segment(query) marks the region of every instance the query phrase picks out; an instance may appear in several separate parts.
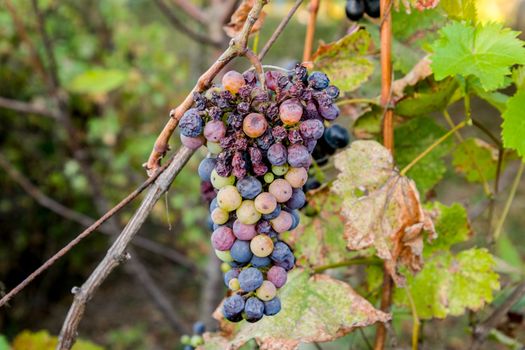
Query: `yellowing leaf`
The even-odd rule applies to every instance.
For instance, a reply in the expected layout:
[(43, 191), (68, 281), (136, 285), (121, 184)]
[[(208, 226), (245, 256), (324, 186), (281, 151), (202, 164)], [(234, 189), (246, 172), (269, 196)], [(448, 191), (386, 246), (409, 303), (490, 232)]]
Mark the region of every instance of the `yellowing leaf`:
[(432, 222), (421, 206), (418, 192), (413, 181), (398, 174), (393, 165), (393, 161), (389, 151), (378, 143), (374, 141), (357, 141), (352, 144), (351, 148), (338, 154), (335, 158), (335, 165), (339, 172), (337, 179), (332, 188), (334, 192), (343, 198), (342, 214), (346, 217), (346, 225), (345, 236), (349, 249), (358, 250), (375, 246), (378, 256), (384, 260), (389, 273), (397, 284), (403, 284), (403, 277), (397, 274), (398, 264), (403, 264), (413, 271), (419, 271), (423, 264), (422, 258), (423, 248), (423, 232), (428, 231), (432, 239), (435, 234)]
[(443, 250), (449, 250), (452, 245), (468, 240), (472, 233), (471, 227), (467, 215), (466, 209), (458, 203), (453, 203), (452, 205), (448, 206), (438, 202), (434, 202), (425, 206), (425, 210), (428, 211), (433, 220), (435, 226), (435, 230), (437, 234), (437, 238), (428, 244), (425, 245), (424, 252), (424, 256), (427, 257), (433, 252), (440, 249)]
[(454, 19), (463, 20), (467, 20), (475, 22), (477, 16), (477, 12), (475, 4), (475, 0), (440, 0), (440, 6), (446, 11), (448, 16)]
[[(376, 309), (366, 300), (360, 296), (346, 283), (333, 279), (326, 275), (318, 275), (310, 276), (308, 272), (300, 269), (296, 269), (289, 274), (287, 283), (280, 291), (279, 295), (281, 299), (282, 309), (280, 313), (271, 317), (266, 317), (255, 323), (249, 323), (243, 321), (237, 325), (222, 320), (222, 333), (208, 333), (204, 334), (205, 344), (198, 349), (207, 350), (236, 350), (254, 337), (261, 349), (270, 350), (288, 350), (297, 349), (300, 343), (322, 342), (331, 340), (341, 337), (356, 328), (371, 325), (377, 322), (385, 322), (389, 320), (390, 316)], [(220, 311), (215, 314), (215, 318), (220, 318)]]
[[(26, 330), (16, 336), (12, 343), (12, 350), (55, 350), (58, 340), (57, 336), (51, 336), (47, 331), (43, 330), (37, 332), (33, 332)], [(103, 350), (103, 348), (90, 342), (82, 340), (77, 340), (71, 350)]]
[(68, 85), (68, 89), (73, 92), (80, 93), (99, 94), (103, 94), (122, 86), (126, 82), (127, 74), (122, 70), (97, 68), (86, 71), (72, 79), (72, 80)]
[(501, 24), (495, 23), (475, 26), (465, 23), (455, 22), (441, 29), (439, 38), (433, 45), (434, 54), (431, 56), (433, 73), (438, 81), (448, 76), (454, 76), (459, 75), (465, 77), (473, 76), (478, 78), (482, 86), (487, 92), (502, 87), (505, 83), (505, 77), (509, 75), (514, 64), (525, 64), (525, 49), (522, 41), (517, 38), (518, 32), (505, 28)]
[(469, 182), (479, 182), (491, 180), (495, 177), (497, 168), (498, 156), (498, 152), (496, 148), (482, 140), (477, 138), (469, 138), (460, 144), (453, 153), (453, 164), (457, 172), (458, 172), (464, 175)]
[[(411, 292), (418, 315), (421, 319), (444, 318), (449, 315), (457, 316), (463, 314), (466, 309), (476, 311), (482, 308), (486, 303), (490, 303), (493, 299), (493, 291), (499, 289), (499, 277), (493, 270), (495, 263), (491, 254), (485, 249), (472, 248), (454, 255), (449, 251), (442, 251), (427, 261), (423, 270), (416, 275), (407, 277), (407, 285)], [(395, 290), (394, 301), (399, 304), (409, 305), (408, 299), (404, 290), (399, 288)]]
[(314, 68), (322, 71), (327, 74), (330, 79), (332, 84), (337, 86), (343, 91), (351, 91), (356, 89), (369, 78), (373, 71), (373, 64), (366, 56), (371, 38), (366, 30), (360, 30), (347, 35), (335, 42), (327, 44), (321, 44), (313, 57)]
[(504, 120), (502, 126), (502, 136), (504, 147), (516, 150), (519, 155), (525, 160), (525, 116), (523, 108), (525, 104), (525, 90), (519, 90), (516, 94), (508, 100), (506, 110), (502, 116)]

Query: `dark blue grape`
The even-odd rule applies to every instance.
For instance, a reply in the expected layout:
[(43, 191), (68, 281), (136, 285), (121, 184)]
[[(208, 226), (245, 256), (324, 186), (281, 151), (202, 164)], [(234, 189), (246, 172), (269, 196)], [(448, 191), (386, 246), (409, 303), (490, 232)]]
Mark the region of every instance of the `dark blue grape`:
[(205, 332), (206, 328), (205, 324), (203, 323), (204, 322), (198, 321), (194, 323), (192, 329), (193, 327), (193, 334), (201, 335)]
[(251, 259), (253, 255), (250, 249), (250, 244), (248, 241), (236, 240), (233, 244), (230, 249), (230, 253), (232, 257), (236, 262), (243, 263), (248, 263)]
[(194, 350), (195, 348), (193, 346), (189, 345), (185, 345), (183, 348), (183, 350)]
[(288, 147), (288, 162), (290, 166), (298, 168), (303, 167), (307, 168), (310, 166), (311, 162), (310, 154), (305, 146), (299, 144), (295, 144)]
[(270, 257), (273, 261), (277, 262), (281, 262), (284, 261), (289, 254), (293, 254), (291, 250), (287, 244), (281, 241), (275, 243), (273, 252), (271, 253)]
[(240, 295), (236, 294), (229, 297), (224, 301), (223, 306), (223, 314), (225, 318), (233, 322), (239, 322), (242, 318), (242, 313), (244, 309), (245, 305), (244, 299)]
[(213, 231), (214, 229), (215, 231), (214, 225), (215, 225), (210, 215), (208, 215), (207, 219), (207, 223), (209, 230)]
[(287, 160), (287, 150), (285, 146), (280, 143), (276, 143), (269, 147), (269, 148), (267, 152), (267, 157), (269, 162), (273, 165), (279, 166), (285, 164)]
[(239, 277), (238, 277), (241, 289), (246, 292), (254, 291), (262, 285), (263, 281), (263, 276), (260, 270), (254, 267), (250, 267), (240, 272)]
[(295, 263), (295, 258), (292, 252), (288, 252), (281, 261), (279, 261), (275, 262), (275, 265), (283, 268), (287, 271), (291, 270), (294, 267)]
[(268, 301), (264, 302), (264, 311), (265, 315), (270, 316), (271, 316), (275, 315), (279, 313), (281, 309), (281, 303), (279, 298), (278, 297), (274, 297), (274, 298)]
[(262, 234), (266, 234), (270, 232), (272, 230), (271, 225), (269, 222), (269, 221), (264, 220), (260, 220), (256, 225), (256, 229), (257, 233)]
[(325, 91), (328, 96), (335, 100), (336, 99), (338, 98), (340, 94), (340, 89), (333, 85), (330, 86), (328, 86)]
[(364, 10), (366, 14), (373, 18), (379, 18), (380, 16), (380, 0), (366, 0), (364, 3)]
[(300, 218), (299, 211), (297, 209), (289, 211), (289, 212), (292, 216), (293, 222), (291, 228), (290, 226), (290, 230), (292, 230), (296, 228), (299, 224), (300, 222)]
[(199, 114), (197, 108), (192, 108), (186, 111), (179, 122), (179, 127), (181, 134), (187, 137), (196, 137), (202, 134), (204, 124), (202, 119)]
[(224, 282), (227, 288), (228, 286), (229, 288), (229, 283), (231, 279), (236, 278), (238, 277), (240, 273), (240, 269), (236, 268), (232, 268), (232, 269), (226, 272), (223, 277)]
[(364, 7), (363, 0), (347, 0), (345, 10), (347, 18), (352, 21), (356, 21), (362, 18), (362, 17), (364, 13)]
[(238, 181), (236, 186), (239, 192), (243, 198), (250, 199), (254, 199), (262, 190), (262, 186), (261, 182), (252, 176), (248, 176)]
[(258, 257), (254, 255), (251, 260), (250, 262), (253, 267), (258, 268), (266, 267), (270, 265), (271, 263), (271, 259), (267, 257)]
[(336, 124), (326, 129), (326, 131), (324, 135), (324, 139), (329, 146), (335, 149), (338, 149), (346, 147), (349, 144), (350, 140), (349, 132), (341, 126)]
[(325, 119), (330, 121), (334, 120), (339, 116), (340, 112), (339, 108), (334, 104), (329, 104), (323, 105), (325, 104), (320, 104), (318, 108), (319, 114)]
[(304, 193), (301, 189), (297, 188), (293, 188), (292, 195), (290, 199), (285, 203), (288, 208), (293, 210), (294, 209), (300, 209), (305, 206), (306, 201), (306, 197)]
[(317, 90), (322, 90), (328, 87), (330, 82), (330, 81), (326, 74), (323, 73), (318, 71), (313, 72), (309, 75), (308, 80), (310, 86)]
[(264, 306), (263, 302), (256, 297), (251, 297), (245, 302), (244, 313), (247, 321), (252, 323), (256, 322), (262, 318), (264, 314)]
[(315, 189), (319, 188), (321, 185), (321, 183), (314, 177), (309, 177), (309, 178), (303, 187), (303, 190), (306, 192)]
[(261, 215), (264, 220), (271, 220), (276, 218), (280, 214), (281, 210), (281, 206), (279, 205), (277, 205), (275, 209), (272, 213), (268, 214)]
[(198, 174), (200, 178), (204, 181), (210, 181), (211, 176), (211, 172), (212, 172), (216, 165), (217, 161), (215, 158), (204, 158), (200, 163), (198, 169)]

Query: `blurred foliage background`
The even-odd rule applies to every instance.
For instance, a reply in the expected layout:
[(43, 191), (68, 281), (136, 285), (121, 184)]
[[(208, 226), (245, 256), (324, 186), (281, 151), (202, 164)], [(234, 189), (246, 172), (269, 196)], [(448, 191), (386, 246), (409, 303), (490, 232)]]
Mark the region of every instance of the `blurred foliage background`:
[[(43, 195), (76, 212), (95, 218), (130, 192), (146, 178), (142, 165), (146, 160), (156, 137), (167, 119), (168, 111), (186, 95), (202, 72), (216, 59), (219, 49), (197, 42), (177, 30), (154, 0), (13, 0), (11, 10), (0, 0), (0, 97), (18, 101), (43, 113), (22, 113), (11, 108), (0, 100), (0, 153), (3, 165), (0, 171), (0, 289), (10, 289), (80, 232), (83, 226), (42, 206)], [(159, 202), (140, 234), (148, 242), (133, 251), (169, 299), (183, 326), (170, 324), (152, 301), (140, 278), (130, 269), (118, 269), (101, 288), (89, 305), (81, 327), (82, 337), (111, 349), (176, 349), (181, 332), (187, 331), (194, 321), (202, 320), (213, 326), (209, 316), (224, 294), (217, 262), (210, 250), (206, 220), (207, 210), (200, 198), (200, 182), (195, 170), (202, 155), (194, 157), (175, 182), (164, 201)], [(10, 340), (22, 331), (45, 329), (57, 335), (72, 298), (71, 288), (82, 283), (103, 256), (112, 236), (94, 233), (16, 297), (7, 308), (0, 311), (0, 333)], [(285, 66), (302, 56), (307, 11), (304, 4), (266, 58), (264, 63)], [(328, 42), (341, 37), (351, 25), (344, 16), (344, 1), (321, 1), (316, 38)], [(517, 27), (522, 26), (518, 1), (479, 0), (479, 13), (484, 20), (504, 20)], [(223, 48), (229, 39), (212, 28), (220, 27), (211, 3), (194, 0), (195, 5), (208, 9), (209, 24), (205, 26), (189, 18), (170, 1), (165, 1), (175, 15), (194, 31), (217, 39)], [(274, 0), (268, 7), (268, 15), (258, 41), (264, 44), (293, 2)], [(514, 203), (508, 222), (510, 240), (521, 244), (525, 199), (522, 193)], [(453, 176), (439, 187), (445, 198), (452, 187), (454, 199), (468, 201), (478, 192)], [(521, 267), (525, 249), (506, 240), (499, 249), (505, 260)], [(137, 200), (112, 223), (114, 229), (123, 226), (137, 205)], [(59, 85), (50, 88), (49, 68), (54, 62)], [(32, 42), (46, 70), (41, 72), (27, 41)], [(27, 33), (25, 39), (13, 18), (13, 10)], [(249, 65), (241, 60), (230, 68), (245, 69)], [(481, 106), (484, 121), (491, 118), (490, 112)], [(24, 189), (19, 185), (20, 179), (35, 186)], [(60, 107), (67, 118), (54, 116)], [(46, 49), (44, 31), (51, 43)], [(18, 174), (8, 174), (7, 169), (17, 169)], [(172, 148), (177, 148), (177, 137), (173, 137)], [(463, 348), (453, 342), (450, 348)]]

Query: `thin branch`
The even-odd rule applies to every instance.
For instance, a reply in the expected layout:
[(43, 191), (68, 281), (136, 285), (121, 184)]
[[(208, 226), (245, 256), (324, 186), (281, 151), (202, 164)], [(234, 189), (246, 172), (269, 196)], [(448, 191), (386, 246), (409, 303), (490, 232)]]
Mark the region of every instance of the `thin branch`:
[(99, 228), (104, 223), (138, 196), (143, 191), (153, 183), (171, 162), (168, 162), (135, 190), (100, 218), (93, 224), (86, 229), (59, 251), (55, 254), (8, 293), (0, 299), (0, 308), (6, 304), (11, 299), (23, 289), (38, 276), (54, 264), (59, 259), (66, 254), (83, 239)]
[[(83, 226), (88, 227), (95, 223), (94, 219), (86, 215), (73, 210), (65, 206), (46, 195), (25, 176), (18, 171), (1, 153), (0, 155), (0, 166), (9, 176), (15, 182), (30, 196), (36, 200), (40, 205), (67, 219), (78, 223)], [(153, 241), (147, 238), (138, 236), (133, 243), (136, 246), (149, 251), (155, 254), (162, 256), (195, 272), (199, 272), (198, 267), (189, 259), (182, 254), (170, 248)], [(103, 225), (97, 229), (103, 233), (109, 235), (115, 234), (109, 227)]]
[(249, 60), (253, 67), (258, 77), (260, 83), (263, 89), (266, 89), (265, 78), (264, 70), (262, 65), (261, 62), (258, 57), (254, 52), (249, 49), (247, 49), (244, 55)]
[(310, 61), (312, 57), (313, 43), (314, 41), (318, 9), (319, 11), (320, 0), (310, 0), (309, 8), (308, 9), (309, 13), (309, 17), (307, 25), (306, 32), (304, 47), (303, 56), (303, 62)]
[(502, 148), (502, 144), (500, 140), (484, 125), (480, 122), (476, 120), (473, 118), (471, 118), (473, 125), (479, 129), (484, 133), (496, 144), (498, 148)]
[(128, 246), (143, 224), (156, 203), (162, 195), (169, 187), (175, 178), (185, 165), (195, 151), (182, 147), (176, 154), (167, 168), (158, 177), (151, 186), (141, 204), (124, 229), (111, 246), (106, 255), (83, 285), (79, 288), (75, 288), (75, 297), (64, 322), (60, 334), (57, 350), (69, 350), (73, 345), (77, 336), (77, 330), (84, 313), (87, 302), (93, 297), (96, 290), (116, 267), (129, 258), (126, 252)]
[(270, 38), (265, 45), (259, 54), (259, 59), (262, 60), (275, 42), (284, 30), (288, 23), (291, 19), (304, 0), (297, 0), (293, 6), (288, 13), (282, 20), (277, 27)]
[(10, 99), (4, 97), (0, 97), (0, 108), (4, 108), (23, 113), (40, 115), (41, 116), (48, 117), (54, 119), (58, 119), (58, 112), (54, 111), (41, 106), (38, 106), (32, 103)]
[(416, 306), (414, 301), (410, 290), (408, 286), (405, 286), (405, 290), (409, 301), (412, 314), (413, 321), (412, 338), (412, 350), (418, 350), (418, 345), (419, 335), (420, 325), (421, 323), (418, 315)]
[(208, 19), (204, 11), (190, 1), (186, 0), (172, 0), (174, 4), (184, 11), (187, 15), (201, 24), (206, 26), (208, 23)]
[(493, 241), (496, 241), (502, 232), (504, 223), (509, 212), (515, 195), (519, 186), (522, 175), (525, 168), (525, 162), (521, 162), (520, 166), (517, 173), (510, 191), (510, 193), (505, 204), (504, 209), (501, 215), (493, 235)]
[(525, 296), (525, 281), (520, 283), (501, 305), (496, 308), (488, 318), (476, 327), (473, 333), (473, 342), (470, 349), (472, 350), (476, 350), (480, 349), (482, 345), (493, 328), (497, 327), (502, 320), (515, 303)]
[(211, 84), (216, 75), (233, 59), (244, 54), (247, 47), (248, 37), (254, 24), (259, 17), (266, 0), (257, 0), (248, 15), (244, 26), (239, 34), (230, 41), (230, 45), (203, 75), (198, 79), (197, 83), (179, 106), (170, 114), (170, 118), (157, 138), (153, 149), (145, 166), (148, 174), (155, 171), (160, 165), (161, 159), (169, 149), (168, 143), (171, 136), (175, 130), (181, 117), (193, 104), (193, 96), (195, 92), (201, 92), (207, 89)]
[(206, 35), (196, 32), (192, 29), (184, 24), (183, 21), (176, 17), (175, 13), (172, 10), (163, 0), (153, 0), (162, 13), (168, 20), (173, 27), (197, 42), (219, 48), (221, 47), (221, 42), (214, 41)]

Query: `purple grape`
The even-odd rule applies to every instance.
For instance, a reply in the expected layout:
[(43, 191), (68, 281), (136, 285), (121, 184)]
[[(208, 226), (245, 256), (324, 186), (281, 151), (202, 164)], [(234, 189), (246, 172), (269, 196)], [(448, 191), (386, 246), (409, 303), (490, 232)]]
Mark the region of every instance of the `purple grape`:
[(244, 311), (245, 317), (247, 321), (252, 323), (256, 322), (262, 318), (264, 314), (264, 306), (263, 302), (256, 297), (251, 297), (249, 298), (248, 298), (245, 304)]
[(285, 146), (280, 143), (275, 143), (268, 149), (267, 154), (268, 161), (273, 165), (277, 165), (278, 166), (283, 165), (286, 163), (288, 154), (287, 155), (287, 150)]
[(257, 235), (257, 232), (255, 228), (255, 225), (249, 225), (241, 223), (239, 220), (235, 220), (233, 224), (233, 233), (238, 239), (248, 241), (250, 240)]
[(269, 233), (272, 229), (270, 224), (269, 221), (264, 220), (260, 220), (256, 225), (256, 229), (257, 233), (261, 234), (265, 234)]
[(288, 162), (290, 166), (295, 167), (302, 167), (307, 168), (311, 165), (311, 161), (310, 154), (305, 146), (299, 144), (295, 144), (288, 147)]
[(187, 137), (196, 137), (202, 134), (203, 128), (203, 121), (199, 114), (198, 110), (196, 108), (192, 108), (185, 112), (179, 122), (179, 128), (181, 134)]
[(287, 271), (292, 270), (295, 264), (295, 258), (293, 254), (291, 252), (287, 254), (286, 255), (281, 261), (275, 263), (276, 266), (279, 266), (283, 268)]
[(205, 139), (202, 135), (195, 137), (188, 137), (181, 134), (180, 137), (181, 139), (181, 143), (187, 148), (195, 150), (199, 148), (205, 143)]
[(285, 269), (281, 267), (277, 266), (273, 266), (268, 270), (267, 275), (267, 279), (274, 284), (277, 288), (281, 288), (286, 283), (287, 279), (287, 273)]
[(235, 241), (235, 237), (232, 230), (226, 226), (221, 226), (212, 232), (211, 240), (213, 248), (220, 251), (225, 251), (230, 249)]
[(250, 262), (253, 267), (258, 268), (266, 267), (270, 265), (271, 263), (271, 259), (268, 257), (259, 257), (254, 255), (251, 260)]
[(256, 178), (252, 176), (248, 176), (238, 181), (236, 186), (239, 192), (243, 198), (248, 199), (254, 199), (258, 194), (262, 192), (262, 185), (260, 181)]
[(340, 112), (339, 108), (334, 104), (322, 105), (321, 103), (318, 108), (318, 110), (321, 116), (325, 119), (330, 121), (334, 120), (339, 116)]
[(291, 250), (287, 244), (281, 241), (280, 241), (276, 243), (275, 243), (273, 252), (271, 253), (270, 257), (273, 261), (277, 262), (281, 262), (285, 260), (289, 254), (293, 254)]
[(314, 150), (317, 144), (317, 141), (315, 140), (306, 140), (304, 144), (307, 149), (309, 153), (312, 153)]
[(336, 124), (326, 129), (324, 136), (324, 139), (328, 145), (336, 149), (344, 148), (349, 144), (350, 138), (349, 134), (347, 130), (341, 126)]
[(212, 120), (207, 123), (204, 128), (204, 136), (208, 141), (213, 142), (217, 142), (221, 140), (225, 136), (226, 132), (226, 127), (222, 121), (220, 120)]
[(211, 178), (211, 173), (215, 167), (217, 160), (214, 158), (204, 158), (200, 163), (198, 169), (198, 174), (200, 178), (204, 181), (205, 181), (209, 182)]
[(230, 249), (230, 253), (233, 259), (238, 262), (241, 263), (246, 263), (250, 261), (253, 255), (250, 248), (250, 244), (248, 241), (238, 240), (237, 238), (233, 244)]
[(243, 298), (240, 295), (236, 294), (229, 297), (224, 301), (222, 310), (224, 317), (228, 320), (232, 322), (238, 322), (242, 320), (242, 313), (245, 307), (245, 303)]
[(253, 267), (249, 267), (242, 271), (240, 273), (238, 277), (241, 289), (246, 292), (254, 291), (261, 286), (263, 281), (263, 277), (262, 273), (258, 269)]
[(226, 272), (223, 277), (224, 282), (227, 288), (229, 285), (230, 280), (234, 278), (238, 278), (239, 275), (241, 271), (239, 268), (232, 268), (232, 269)]
[(325, 129), (323, 124), (320, 120), (316, 119), (310, 119), (304, 121), (300, 124), (299, 129), (303, 138), (308, 139), (318, 140), (319, 139), (323, 136), (324, 130)]
[(268, 71), (266, 72), (265, 73), (265, 81), (267, 88), (273, 91), (277, 90), (279, 86), (278, 84), (279, 80), (282, 76), (282, 73), (281, 73), (277, 71)]
[(282, 126), (275, 126), (271, 131), (274, 138), (275, 142), (280, 142), (286, 139), (287, 137), (287, 133), (286, 129)]
[(264, 309), (264, 314), (268, 316), (272, 316), (277, 314), (280, 312), (281, 308), (281, 303), (279, 297), (275, 297), (269, 301), (265, 301), (264, 303), (265, 311)]
[(330, 86), (328, 86), (325, 91), (328, 96), (335, 100), (336, 99), (339, 97), (340, 91), (336, 86), (332, 85)]
[(294, 209), (300, 209), (304, 206), (306, 202), (306, 198), (305, 194), (302, 190), (298, 188), (294, 188), (292, 191), (292, 195), (290, 199), (285, 203), (288, 208), (293, 210)]
[(294, 129), (289, 131), (288, 136), (289, 141), (293, 144), (303, 142), (303, 138), (301, 135), (300, 131), (298, 129)]
[(314, 71), (316, 72), (312, 72), (308, 78), (308, 82), (310, 86), (317, 90), (322, 90), (328, 87), (330, 82), (330, 81), (326, 74), (323, 73), (318, 71)]
[(321, 184), (316, 178), (312, 177), (308, 179), (303, 188), (305, 192), (319, 188), (321, 185)]
[(292, 225), (290, 228), (290, 230), (294, 230), (299, 224), (300, 222), (300, 218), (299, 211), (296, 209), (292, 210), (288, 210), (288, 211), (291, 215), (293, 220)]

